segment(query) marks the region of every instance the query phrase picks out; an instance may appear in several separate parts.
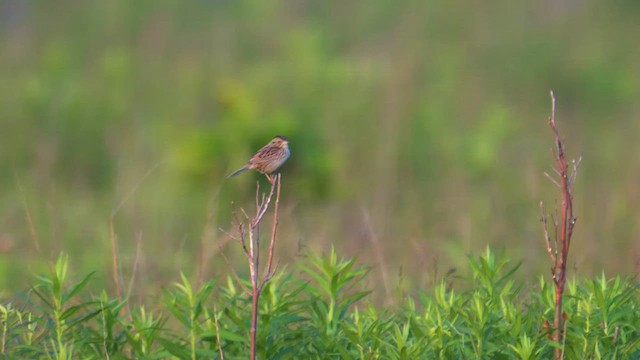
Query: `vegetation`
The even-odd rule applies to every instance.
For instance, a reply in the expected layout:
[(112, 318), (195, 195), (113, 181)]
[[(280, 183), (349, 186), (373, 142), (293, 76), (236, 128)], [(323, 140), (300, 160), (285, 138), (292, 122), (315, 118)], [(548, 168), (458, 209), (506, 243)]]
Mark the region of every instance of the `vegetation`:
[[(640, 89), (638, 4), (632, 1), (556, 1), (552, 3), (500, 0), (475, 8), (457, 1), (225, 1), (118, 0), (99, 2), (0, 1), (0, 215), (0, 357), (10, 359), (197, 359), (224, 358), (295, 359), (299, 358), (372, 359), (488, 358), (640, 359), (639, 291), (634, 276), (640, 271), (637, 180), (640, 176), (638, 93)], [(253, 173), (225, 181), (225, 176), (277, 133), (289, 137), (293, 155), (268, 196), (252, 190)], [(543, 127), (550, 87), (557, 91), (561, 136), (552, 120), (560, 203), (545, 202), (541, 232), (538, 203), (552, 197), (541, 171), (548, 162), (548, 134)], [(575, 167), (564, 158), (564, 141), (586, 155), (575, 189)], [(260, 221), (269, 209), (263, 229), (272, 232), (260, 258)], [(256, 194), (256, 217), (243, 212)]]
[[(367, 269), (357, 265), (355, 259), (342, 259), (333, 251), (325, 256), (309, 257), (292, 268), (279, 271), (265, 287), (260, 308), (260, 326), (258, 330), (258, 359), (414, 359), (445, 358), (546, 359), (553, 357), (554, 347), (550, 330), (546, 325), (554, 317), (554, 286), (541, 277), (537, 285), (519, 283), (513, 279), (519, 264), (512, 264), (503, 256), (486, 249), (480, 257), (468, 259), (471, 273), (462, 278), (443, 278), (430, 292), (421, 292), (418, 297), (406, 297), (397, 308), (378, 308), (369, 301), (370, 282)], [(74, 281), (67, 270), (69, 257), (61, 254), (50, 275), (41, 276), (26, 301), (0, 306), (3, 327), (0, 334), (2, 355), (8, 358), (100, 359), (141, 358), (177, 358), (182, 359), (245, 358), (249, 351), (250, 299), (239, 288), (250, 284), (248, 278), (242, 286), (231, 277), (194, 286), (184, 275), (165, 291), (163, 297), (152, 311), (144, 306), (129, 306), (105, 294), (89, 297), (85, 287), (91, 276)], [(634, 282), (617, 277), (609, 279), (603, 274), (594, 280), (573, 278), (567, 282), (565, 342), (562, 347), (566, 359), (634, 359), (640, 357), (640, 292)], [(464, 283), (465, 290), (453, 290), (452, 285), (457, 282)]]

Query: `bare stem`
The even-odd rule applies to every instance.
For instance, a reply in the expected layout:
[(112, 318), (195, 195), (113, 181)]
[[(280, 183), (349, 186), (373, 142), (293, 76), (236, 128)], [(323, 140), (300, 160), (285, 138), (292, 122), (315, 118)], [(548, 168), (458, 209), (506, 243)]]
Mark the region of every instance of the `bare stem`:
[(553, 265), (551, 269), (555, 286), (555, 300), (554, 331), (553, 340), (563, 346), (555, 348), (555, 359), (562, 359), (564, 355), (563, 350), (564, 346), (563, 331), (566, 327), (564, 323), (564, 314), (562, 310), (563, 293), (565, 288), (567, 263), (568, 255), (576, 219), (573, 215), (573, 188), (577, 174), (577, 170), (582, 158), (572, 162), (571, 170), (567, 163), (563, 141), (557, 129), (555, 118), (555, 96), (551, 91), (551, 114), (549, 118), (549, 125), (555, 138), (555, 148), (552, 152), (555, 164), (554, 172), (560, 179), (555, 179), (547, 173), (544, 174), (561, 190), (561, 203), (559, 217), (557, 203), (555, 209), (555, 215), (551, 215), (553, 222), (554, 246), (551, 245), (552, 240), (549, 234), (546, 211), (544, 206), (541, 202), (542, 222), (546, 247)]
[(119, 272), (119, 267), (117, 242), (115, 230), (115, 214), (113, 211), (109, 218), (109, 232), (110, 244), (112, 259), (112, 277), (113, 285), (115, 289), (117, 298), (121, 301), (122, 297)]
[(216, 330), (216, 338), (219, 352), (221, 360), (224, 360), (224, 354), (222, 350), (220, 332), (220, 328), (218, 322), (217, 309), (214, 303), (213, 309), (214, 313), (213, 315), (214, 319), (214, 323)]
[(555, 264), (557, 260), (557, 259), (555, 255), (551, 246), (551, 239), (548, 230), (547, 220), (547, 216), (545, 208), (543, 202), (540, 202), (540, 205), (542, 214), (541, 221), (543, 226), (543, 230), (546, 244), (548, 253), (555, 268)]
[(277, 189), (275, 203), (274, 212), (274, 216), (270, 241), (268, 258), (265, 272), (264, 273), (262, 283), (260, 286), (260, 292), (266, 282), (270, 280), (273, 276), (272, 269), (273, 258), (276, 240), (277, 229), (278, 223), (278, 218), (280, 194), (281, 184), (280, 178), (281, 178), (279, 173), (276, 177), (275, 183), (277, 184)]
[[(281, 174), (269, 178), (271, 185), (269, 193), (261, 193), (259, 182), (256, 186), (255, 203), (256, 209), (255, 216), (251, 217), (240, 207), (246, 221), (241, 221), (234, 207), (232, 211), (234, 224), (238, 233), (238, 237), (227, 234), (229, 238), (237, 240), (241, 245), (249, 266), (251, 289), (246, 288), (224, 254), (223, 255), (237, 280), (245, 291), (252, 299), (251, 327), (250, 332), (250, 359), (255, 360), (257, 351), (257, 338), (258, 312), (260, 295), (264, 286), (275, 274), (273, 263), (277, 231), (280, 194), (281, 186)], [(260, 276), (260, 225), (271, 204), (275, 194), (275, 202), (272, 227), (267, 260), (262, 278)]]
[(30, 233), (36, 252), (39, 253), (41, 252), (40, 244), (37, 232), (35, 228), (34, 222), (28, 205), (24, 190), (19, 179), (17, 173), (15, 176), (17, 185), (19, 189), (24, 210), (26, 219), (28, 224)]
[(120, 280), (117, 235), (115, 229), (115, 217), (120, 210), (129, 199), (133, 196), (144, 181), (148, 177), (162, 164), (158, 162), (145, 173), (139, 180), (124, 196), (120, 201), (112, 210), (110, 214), (108, 223), (110, 243), (112, 259), (112, 278), (117, 298), (121, 301), (123, 300), (121, 284)]

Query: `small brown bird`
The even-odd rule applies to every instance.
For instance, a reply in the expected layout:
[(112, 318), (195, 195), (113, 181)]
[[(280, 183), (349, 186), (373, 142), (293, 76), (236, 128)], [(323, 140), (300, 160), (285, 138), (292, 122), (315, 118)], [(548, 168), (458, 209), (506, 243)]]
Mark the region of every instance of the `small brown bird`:
[(278, 135), (265, 146), (260, 149), (248, 162), (246, 165), (229, 175), (227, 179), (247, 170), (254, 169), (266, 175), (270, 182), (273, 181), (270, 175), (276, 171), (290, 156), (290, 151), (288, 145), (288, 141), (286, 137)]

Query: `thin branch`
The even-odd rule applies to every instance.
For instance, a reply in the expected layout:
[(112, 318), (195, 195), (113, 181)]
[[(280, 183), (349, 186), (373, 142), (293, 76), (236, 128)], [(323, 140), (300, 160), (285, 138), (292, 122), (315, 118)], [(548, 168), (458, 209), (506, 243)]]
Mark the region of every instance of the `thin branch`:
[(119, 269), (118, 250), (118, 244), (116, 236), (115, 227), (115, 214), (112, 212), (109, 217), (109, 221), (108, 223), (110, 244), (112, 263), (112, 277), (113, 285), (115, 289), (118, 300), (122, 302), (122, 294), (121, 290)]
[(555, 151), (553, 151), (555, 165), (554, 172), (560, 177), (557, 181), (546, 173), (545, 174), (555, 185), (559, 187), (562, 200), (559, 212), (557, 200), (555, 204), (555, 211), (552, 215), (555, 247), (552, 252), (551, 241), (548, 228), (546, 210), (541, 202), (543, 229), (547, 251), (553, 263), (552, 272), (555, 289), (555, 303), (553, 340), (562, 346), (555, 348), (555, 359), (562, 359), (564, 355), (564, 348), (566, 339), (565, 335), (568, 322), (563, 318), (564, 314), (562, 310), (563, 296), (566, 282), (567, 260), (576, 219), (573, 215), (573, 196), (572, 192), (577, 174), (578, 167), (582, 158), (572, 162), (572, 171), (569, 171), (565, 152), (564, 142), (558, 131), (555, 120), (555, 96), (551, 90), (551, 113), (549, 117), (549, 125), (553, 133), (555, 142)]
[(220, 252), (223, 257), (223, 258), (229, 269), (230, 269), (233, 276), (246, 294), (246, 295), (251, 296), (251, 292), (244, 284), (234, 268), (226, 255), (220, 248)]
[(135, 193), (146, 178), (150, 176), (160, 165), (162, 162), (160, 161), (150, 168), (139, 180), (125, 195), (120, 201), (112, 210), (110, 214), (108, 223), (110, 243), (112, 259), (112, 279), (116, 293), (117, 298), (122, 302), (122, 291), (120, 281), (118, 251), (117, 236), (115, 230), (115, 216), (124, 205)]
[(37, 253), (41, 253), (41, 250), (39, 240), (31, 214), (25, 194), (24, 190), (21, 184), (21, 182), (17, 174), (14, 173), (17, 185), (19, 189), (24, 210), (30, 233), (35, 249)]
[(241, 244), (242, 248), (244, 252), (247, 257), (251, 257), (251, 253), (249, 249), (247, 248), (245, 239), (246, 239), (244, 223), (239, 228), (240, 235), (239, 240)]
[[(269, 249), (269, 253), (267, 261), (267, 266), (263, 276), (262, 284), (260, 286), (261, 290), (265, 283), (271, 279), (273, 275), (272, 271), (272, 267), (273, 257), (276, 240), (278, 222), (279, 204), (281, 184), (281, 179), (280, 174), (276, 175), (275, 183), (277, 183), (277, 189), (274, 210), (274, 215), (271, 235)], [(272, 188), (274, 187), (272, 184)]]
[(215, 304), (213, 305), (214, 317), (214, 324), (216, 331), (216, 336), (218, 348), (220, 356), (220, 360), (224, 360), (224, 354), (222, 350), (222, 347), (220, 333), (220, 328), (218, 322), (217, 312), (217, 308)]
[(562, 186), (550, 175), (546, 172), (542, 173), (552, 182), (559, 188)]
[(273, 268), (272, 275), (269, 280), (273, 277), (273, 275), (277, 273), (280, 268), (280, 260), (277, 260), (277, 261)]
[(204, 281), (204, 277), (211, 258), (216, 251), (208, 251), (207, 241), (210, 237), (213, 243), (216, 239), (216, 233), (211, 229), (214, 227), (213, 223), (216, 213), (214, 204), (214, 200), (217, 200), (220, 190), (220, 186), (216, 192), (215, 196), (209, 200), (207, 207), (207, 212), (206, 221), (203, 227), (202, 234), (200, 238), (197, 272), (197, 283), (200, 287)]
[(553, 92), (551, 89), (550, 93), (551, 101), (551, 113), (549, 121), (554, 124), (554, 131), (555, 129), (555, 110), (556, 100)]
[[(231, 238), (237, 240), (241, 244), (243, 251), (248, 258), (250, 258), (250, 253), (247, 248), (245, 240), (246, 236), (245, 229), (245, 225), (239, 219), (236, 212), (235, 207), (232, 202), (232, 213), (235, 224), (238, 230), (239, 235), (240, 236), (236, 237), (229, 235)], [(243, 209), (241, 207), (241, 211), (247, 216)]]
[[(271, 187), (270, 193), (269, 194), (266, 198), (261, 204), (256, 216), (252, 221), (256, 226), (261, 222), (262, 218), (266, 212), (270, 205), (276, 186), (275, 182)], [(263, 196), (264, 198), (264, 193)]]
[(232, 234), (220, 227), (217, 229), (224, 234), (229, 238), (236, 241), (241, 242), (239, 237), (236, 237), (236, 236)]
[(579, 160), (573, 160), (572, 163), (572, 171), (568, 181), (570, 188), (573, 190), (578, 171), (579, 165), (581, 164), (582, 158), (582, 153), (578, 159)]
[(247, 221), (251, 220), (250, 219), (250, 216), (248, 215), (244, 209), (245, 208), (240, 208), (241, 211)]
[(553, 250), (551, 246), (551, 239), (548, 232), (547, 217), (546, 211), (543, 202), (540, 202), (540, 206), (542, 214), (541, 220), (548, 253), (551, 259), (554, 264), (556, 263), (557, 259), (556, 255), (554, 255)]
[(256, 235), (254, 235), (254, 228), (251, 228), (249, 232), (250, 253), (250, 257), (248, 259), (250, 271), (252, 289), (254, 290), (257, 288), (256, 279), (257, 279), (256, 274), (259, 264), (259, 248), (256, 243)]
[(133, 263), (132, 272), (128, 288), (128, 298), (132, 291), (133, 286), (135, 279), (136, 274), (139, 269), (140, 263), (140, 258), (143, 236), (143, 232), (139, 230), (136, 240), (136, 250), (134, 255), (134, 259)]
[[(559, 242), (559, 225), (557, 217), (558, 210), (557, 209), (557, 201), (555, 204), (555, 212), (553, 216), (552, 214), (552, 218), (554, 226), (554, 235), (555, 251), (557, 257), (558, 251), (559, 247), (560, 249)], [(555, 263), (557, 264), (557, 260)]]
[(148, 177), (159, 167), (162, 162), (163, 161), (159, 161), (147, 171), (129, 191), (125, 195), (121, 200), (116, 207), (112, 209), (112, 215), (115, 215), (121, 208), (138, 189), (144, 181)]
[[(133, 263), (131, 276), (127, 290), (127, 300), (131, 297), (133, 287), (135, 280), (136, 274), (139, 270), (140, 264), (140, 259), (141, 249), (143, 237), (143, 232), (139, 231), (136, 237), (136, 250), (134, 255), (134, 259)], [(130, 303), (129, 301), (126, 301), (127, 311), (130, 315), (131, 314), (129, 305)], [(129, 316), (131, 320), (131, 315)]]
[[(273, 178), (267, 176), (271, 184), (269, 193), (260, 193), (260, 182), (256, 184), (255, 202), (256, 210), (254, 217), (250, 217), (244, 209), (239, 208), (246, 220), (241, 222), (234, 206), (232, 211), (233, 217), (233, 223), (237, 229), (239, 236), (234, 236), (223, 231), (229, 238), (237, 240), (241, 245), (248, 263), (249, 269), (251, 289), (245, 286), (226, 256), (220, 249), (222, 255), (236, 280), (248, 296), (252, 298), (251, 326), (250, 331), (250, 359), (256, 359), (257, 341), (256, 337), (258, 324), (259, 298), (264, 286), (274, 275), (278, 266), (273, 267), (278, 221), (279, 201), (281, 188), (280, 173)], [(268, 256), (262, 279), (260, 275), (260, 225), (272, 202), (275, 193), (276, 194)], [(247, 249), (247, 240), (249, 244)]]
[(362, 214), (365, 227), (368, 233), (368, 238), (374, 250), (378, 263), (385, 293), (387, 299), (392, 302), (394, 297), (390, 296), (391, 292), (390, 287), (391, 289), (388, 269), (383, 252), (380, 245), (378, 236), (374, 228), (370, 214), (367, 208), (363, 206), (362, 209)]
[(256, 181), (256, 192), (255, 203), (256, 209), (258, 209), (262, 206), (259, 203), (259, 195), (260, 185), (259, 181)]

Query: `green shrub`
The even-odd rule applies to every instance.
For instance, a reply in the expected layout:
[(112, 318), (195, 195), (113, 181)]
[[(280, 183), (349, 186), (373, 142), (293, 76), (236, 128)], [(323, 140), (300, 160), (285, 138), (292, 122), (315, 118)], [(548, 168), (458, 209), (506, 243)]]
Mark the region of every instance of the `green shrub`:
[[(544, 359), (552, 357), (555, 344), (549, 339), (550, 329), (545, 324), (553, 315), (553, 289), (542, 277), (538, 288), (516, 283), (513, 277), (519, 266), (487, 249), (480, 257), (468, 259), (471, 272), (459, 291), (443, 280), (428, 291), (416, 291), (418, 298), (409, 297), (402, 306), (378, 307), (369, 300), (368, 269), (357, 265), (355, 259), (339, 259), (334, 250), (327, 256), (308, 257), (298, 264), (301, 273), (282, 269), (264, 288), (259, 314), (258, 345), (260, 359), (422, 359), (438, 358), (515, 359)], [(108, 298), (106, 291), (93, 299), (83, 292), (92, 275), (86, 276), (75, 282), (70, 280), (67, 255), (62, 254), (48, 276), (41, 276), (32, 290), (36, 297), (18, 308), (12, 302), (0, 306), (1, 351), (5, 358), (64, 359), (78, 358), (147, 359), (174, 358), (183, 359), (240, 358), (247, 357), (250, 322), (250, 298), (244, 293), (242, 279), (227, 278), (224, 287), (214, 280), (195, 287), (183, 273), (175, 286), (164, 290), (164, 299), (149, 312), (147, 304), (136, 305)], [(565, 307), (567, 314), (566, 341), (563, 346), (566, 359), (627, 359), (640, 357), (640, 293), (633, 281), (617, 277), (609, 279), (603, 274), (595, 279), (575, 278), (568, 283)]]

